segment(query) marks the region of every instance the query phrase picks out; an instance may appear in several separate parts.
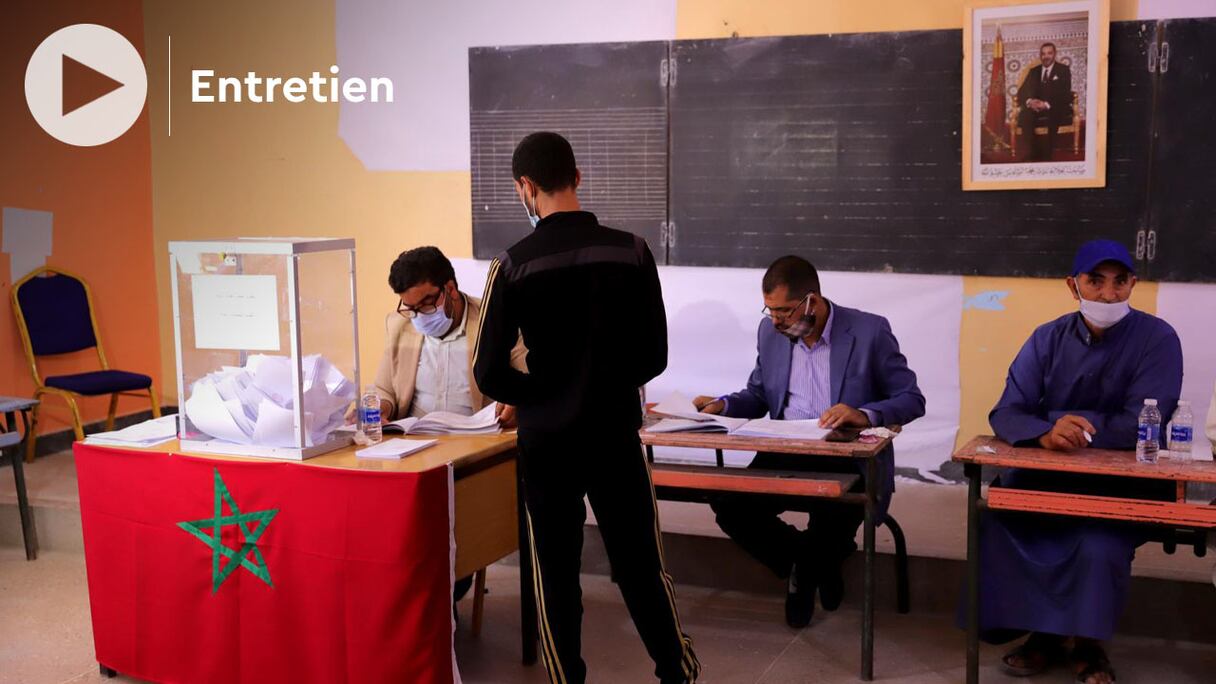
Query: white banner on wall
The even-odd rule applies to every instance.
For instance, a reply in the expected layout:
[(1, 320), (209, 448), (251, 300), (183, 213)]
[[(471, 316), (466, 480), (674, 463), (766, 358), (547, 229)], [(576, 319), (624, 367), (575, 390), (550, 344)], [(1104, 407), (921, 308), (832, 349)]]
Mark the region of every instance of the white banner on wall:
[(1211, 443), (1204, 434), (1204, 422), (1213, 399), (1214, 386), (1216, 382), (1216, 343), (1213, 339), (1213, 320), (1216, 315), (1216, 284), (1160, 283), (1158, 291), (1158, 315), (1174, 327), (1181, 340), (1184, 362), (1182, 398), (1191, 402), (1194, 419), (1194, 440), (1193, 453), (1196, 458), (1211, 458), (1212, 450)]
[(340, 103), (339, 134), (367, 169), (389, 171), (435, 171), (470, 169), (468, 47), (481, 46), (659, 40), (675, 38), (675, 0), (617, 0), (609, 3), (592, 0), (489, 2), (482, 0), (457, 0), (389, 3), (382, 0), (336, 0), (335, 15), (337, 62), (343, 74), (362, 77), (383, 76), (393, 79), (394, 103)]
[[(887, 317), (927, 400), (926, 416), (908, 425), (896, 441), (896, 465), (916, 469), (927, 479), (936, 480), (930, 473), (950, 458), (959, 424), (960, 391), (959, 370), (959, 341), (963, 292), (962, 277), (830, 272), (820, 274), (824, 295), (840, 304)], [(657, 402), (670, 393), (719, 395), (743, 388), (756, 360), (756, 332), (763, 304), (760, 287), (763, 269), (680, 267), (660, 267), (669, 327), (669, 363), (666, 372), (647, 386), (648, 400)], [(481, 296), (489, 262), (458, 258), (453, 261), (462, 291)], [(663, 458), (700, 462), (713, 460), (713, 453), (690, 450), (664, 450)], [(751, 453), (727, 453), (728, 464), (743, 465), (750, 461)]]

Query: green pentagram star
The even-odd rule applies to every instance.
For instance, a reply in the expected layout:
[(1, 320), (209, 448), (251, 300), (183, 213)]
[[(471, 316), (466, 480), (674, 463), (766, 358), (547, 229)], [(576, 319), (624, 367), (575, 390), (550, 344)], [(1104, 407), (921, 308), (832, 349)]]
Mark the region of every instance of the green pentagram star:
[[(214, 469), (214, 518), (176, 523), (180, 528), (188, 532), (213, 550), (212, 567), (213, 593), (217, 592), (220, 586), (239, 566), (245, 568), (268, 585), (274, 587), (268, 568), (256, 543), (271, 521), (278, 514), (278, 508), (242, 514), (217, 469)], [(245, 541), (236, 552), (221, 541), (222, 528), (231, 525), (236, 525)], [(225, 501), (232, 512), (228, 515), (222, 514)], [(211, 534), (204, 533), (201, 528), (211, 528)], [(246, 530), (246, 523), (258, 523)], [(227, 559), (227, 563), (221, 563), (221, 556)]]

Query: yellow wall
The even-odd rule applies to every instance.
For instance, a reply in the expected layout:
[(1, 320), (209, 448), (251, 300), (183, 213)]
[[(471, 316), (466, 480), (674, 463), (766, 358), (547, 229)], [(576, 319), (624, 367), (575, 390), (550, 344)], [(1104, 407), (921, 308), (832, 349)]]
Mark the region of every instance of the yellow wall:
[[(435, 244), (453, 257), (471, 256), (470, 174), (367, 172), (337, 136), (338, 106), (329, 104), (189, 105), (189, 69), (205, 67), (224, 72), (292, 73), (324, 68), (335, 61), (333, 5), (272, 0), (255, 3), (169, 3), (145, 0), (153, 151), (154, 233), (161, 327), (162, 366), (171, 379), (174, 360), (166, 253), (168, 240), (235, 235), (354, 235), (358, 244), (361, 353), (367, 378), (379, 356), (383, 315), (393, 304), (385, 282), (388, 266), (400, 250), (420, 244)], [(959, 28), (963, 19), (963, 0), (896, 2), (889, 0), (677, 0), (677, 38), (687, 38)], [(966, 310), (963, 315), (960, 358), (962, 385), (962, 437), (987, 431), (986, 414), (1000, 392), (1008, 363), (1035, 326), (1075, 306), (1060, 280), (964, 278), (967, 296), (989, 290), (1007, 290), (1006, 311)], [(174, 44), (174, 86), (173, 136), (165, 138), (165, 36), (172, 33)], [(1112, 1), (1112, 20), (1133, 20), (1138, 7), (1134, 0)], [(1156, 285), (1144, 283), (1137, 289), (1136, 307), (1155, 311)], [(465, 284), (476, 293), (481, 284)]]
[[(677, 0), (677, 39), (729, 37), (736, 33), (741, 37), (778, 35), (924, 30), (962, 27), (965, 1), (960, 0)], [(1133, 20), (1137, 17), (1138, 0), (1111, 0), (1111, 21)]]
[[(373, 376), (383, 340), (383, 315), (395, 306), (387, 282), (388, 267), (400, 251), (421, 244), (434, 244), (451, 256), (471, 256), (470, 176), (468, 172), (420, 173), (368, 172), (338, 137), (338, 104), (190, 104), (189, 77), (192, 68), (212, 68), (218, 73), (289, 73), (323, 71), (336, 62), (333, 3), (276, 1), (206, 3), (145, 0), (145, 37), (148, 53), (152, 148), (154, 245), (161, 330), (161, 358), (169, 400), (176, 403), (175, 358), (166, 243), (172, 240), (237, 236), (322, 236), (355, 237), (357, 246), (362, 374), (365, 381)], [(173, 103), (171, 137), (167, 137), (166, 38), (170, 34), (173, 42)], [(481, 283), (471, 288), (480, 295)]]

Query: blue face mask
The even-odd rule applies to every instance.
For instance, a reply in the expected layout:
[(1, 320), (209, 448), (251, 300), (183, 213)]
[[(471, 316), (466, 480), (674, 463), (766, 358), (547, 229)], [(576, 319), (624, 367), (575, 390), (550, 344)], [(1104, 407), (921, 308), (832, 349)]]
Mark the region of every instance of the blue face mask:
[[(524, 207), (531, 225), (534, 229), (538, 225), (540, 218), (537, 210), (528, 207), (528, 205), (521, 194), (521, 203)], [(534, 197), (534, 205), (536, 203)]]
[[(452, 318), (446, 313), (446, 300), (444, 304), (433, 312), (426, 314), (419, 313), (415, 315), (412, 321), (416, 330), (424, 335), (438, 338), (444, 336), (452, 327)], [(446, 299), (446, 293), (444, 293), (443, 299)]]

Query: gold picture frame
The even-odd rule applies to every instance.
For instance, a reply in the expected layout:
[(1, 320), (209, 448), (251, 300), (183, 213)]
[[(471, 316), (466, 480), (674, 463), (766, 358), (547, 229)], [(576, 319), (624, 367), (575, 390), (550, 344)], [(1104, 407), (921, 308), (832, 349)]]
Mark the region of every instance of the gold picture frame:
[(1106, 120), (1110, 0), (975, 0), (966, 5), (963, 33), (963, 92), (962, 190), (995, 190), (1104, 187), (1106, 182)]

